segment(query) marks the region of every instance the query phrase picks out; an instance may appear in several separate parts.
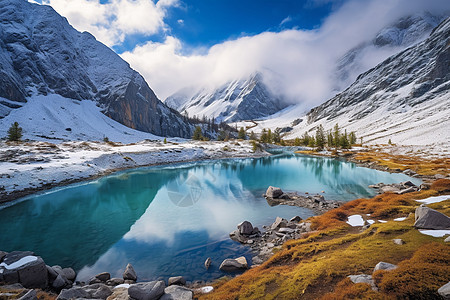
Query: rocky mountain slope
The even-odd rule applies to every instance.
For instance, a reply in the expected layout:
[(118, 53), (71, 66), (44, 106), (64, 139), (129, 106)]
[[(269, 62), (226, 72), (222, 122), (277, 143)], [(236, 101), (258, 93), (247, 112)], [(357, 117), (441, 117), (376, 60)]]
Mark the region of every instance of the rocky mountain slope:
[(373, 66), (371, 63), (380, 56), (384, 58), (380, 62), (390, 56), (427, 38), (430, 33), (448, 14), (443, 13), (440, 15), (433, 15), (428, 12), (422, 12), (402, 18), (391, 25), (386, 27), (379, 31), (373, 39), (362, 44), (350, 50), (337, 61), (335, 77), (336, 83), (336, 90), (341, 91), (352, 83), (358, 75), (366, 71)]
[(12, 110), (26, 107), (27, 100), (34, 96), (56, 94), (66, 98), (78, 100), (93, 100), (105, 115), (129, 127), (161, 136), (190, 136), (192, 129), (178, 113), (168, 108), (159, 100), (140, 74), (130, 68), (129, 64), (87, 32), (80, 33), (71, 26), (66, 19), (60, 16), (49, 6), (33, 4), (23, 0), (0, 0), (0, 118), (7, 116)]
[(321, 105), (312, 109), (306, 116), (307, 120), (294, 128), (292, 135), (300, 135), (303, 131), (312, 130), (321, 123), (327, 130), (337, 123), (351, 131), (355, 130), (367, 142), (387, 142), (390, 138), (394, 143), (411, 144), (450, 143), (450, 134), (448, 128), (450, 128), (450, 17), (435, 28), (427, 39), (389, 58), (372, 69), (360, 75), (354, 83), (344, 91)]
[(191, 116), (195, 115), (200, 117), (205, 116), (208, 118), (214, 117), (216, 122), (232, 122), (262, 118), (273, 114), (288, 106), (279, 96), (275, 96), (265, 85), (261, 74), (257, 73), (247, 78), (228, 82), (216, 89), (212, 90), (202, 88), (192, 96), (186, 94), (186, 90), (180, 91), (164, 100), (166, 105), (183, 113), (187, 112)]

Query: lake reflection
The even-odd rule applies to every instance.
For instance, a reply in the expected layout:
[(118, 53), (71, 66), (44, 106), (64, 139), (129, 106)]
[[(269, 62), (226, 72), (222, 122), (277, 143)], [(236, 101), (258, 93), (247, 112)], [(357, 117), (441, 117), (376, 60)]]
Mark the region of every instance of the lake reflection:
[[(208, 162), (165, 167), (145, 168), (123, 172), (81, 185), (77, 185), (32, 197), (0, 210), (0, 226), (7, 229), (0, 236), (0, 250), (31, 250), (42, 256), (47, 263), (74, 267), (79, 273), (78, 280), (85, 280), (99, 272), (107, 271), (119, 278), (127, 263), (133, 263), (140, 280), (183, 275), (189, 280), (218, 278), (223, 275), (218, 269), (220, 262), (227, 257), (245, 256), (251, 258), (248, 248), (230, 240), (227, 235), (243, 220), (248, 220), (258, 226), (271, 223), (276, 216), (290, 218), (296, 215), (306, 218), (313, 215), (311, 211), (303, 208), (284, 206), (270, 207), (261, 195), (269, 185), (278, 186), (285, 190), (315, 193), (325, 191), (325, 198), (343, 201), (373, 195), (374, 191), (368, 188), (368, 184), (398, 182), (412, 179), (402, 174), (393, 174), (357, 167), (353, 164), (331, 159), (289, 155), (278, 155), (267, 158)], [(202, 264), (207, 257), (213, 258), (213, 264), (207, 272)]]

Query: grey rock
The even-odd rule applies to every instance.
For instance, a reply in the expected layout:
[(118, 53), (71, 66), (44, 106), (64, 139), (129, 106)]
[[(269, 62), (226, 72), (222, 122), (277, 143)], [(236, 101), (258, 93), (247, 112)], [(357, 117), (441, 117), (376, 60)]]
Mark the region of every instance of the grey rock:
[(398, 187), (387, 185), (388, 186), (384, 186), (380, 188), (380, 193), (399, 193), (401, 191)]
[(91, 298), (91, 295), (81, 287), (72, 287), (74, 288), (67, 289), (63, 289), (60, 293), (57, 298), (57, 300), (68, 300), (82, 298), (87, 299)]
[(447, 236), (444, 240), (444, 242), (450, 242), (450, 236)]
[(444, 298), (445, 299), (450, 299), (450, 280), (449, 282), (442, 286), (438, 289), (438, 294)]
[(19, 300), (35, 300), (39, 299), (37, 297), (37, 293), (34, 289), (30, 289), (27, 293), (18, 299)]
[(385, 271), (396, 269), (397, 267), (396, 265), (384, 262), (379, 262), (374, 268), (373, 272), (380, 270), (387, 270)]
[(283, 196), (283, 191), (279, 188), (277, 187), (269, 186), (269, 187), (266, 192), (266, 197), (271, 198), (279, 198), (282, 194)]
[(2, 262), (7, 253), (8, 252), (0, 251), (0, 264)]
[(281, 227), (278, 231), (279, 233), (290, 234), (294, 232), (295, 232), (295, 230), (290, 228), (284, 227), (282, 229)]
[(193, 292), (189, 289), (184, 287), (173, 285), (170, 286), (164, 289), (164, 295), (159, 299), (162, 300), (192, 300), (193, 298)]
[(450, 229), (450, 218), (447, 216), (435, 210), (425, 206), (423, 204), (416, 208), (415, 215), (415, 220), (414, 227), (421, 229), (436, 229), (440, 230), (445, 229)]
[(89, 286), (90, 285), (102, 283), (104, 283), (103, 281), (95, 277), (94, 277), (92, 278), (88, 281)]
[(410, 181), (404, 181), (406, 182), (402, 182), (401, 184), (406, 187), (416, 187), (416, 185)]
[(348, 276), (353, 283), (364, 283), (373, 284), (373, 280), (371, 275), (361, 274), (357, 275), (350, 275)]
[(34, 256), (34, 252), (24, 251), (15, 251), (7, 254), (3, 259), (3, 264), (10, 265), (28, 256), (32, 256), (36, 258), (34, 261), (29, 262), (14, 269), (8, 270), (4, 270), (3, 275), (3, 279), (8, 283), (15, 283), (20, 282), (24, 287), (29, 288), (40, 288), (44, 289), (48, 284), (48, 277), (47, 268), (45, 263), (42, 258), (38, 256)]
[(245, 236), (240, 234), (238, 229), (234, 231), (229, 234), (229, 235), (231, 239), (239, 242), (244, 244), (246, 243), (248, 238)]
[(128, 289), (124, 287), (120, 287), (118, 288), (114, 288), (112, 292), (114, 292), (106, 299), (109, 300), (129, 300)]
[(401, 239), (393, 239), (394, 244), (401, 245), (405, 244), (405, 242)]
[(57, 300), (61, 300), (78, 299), (82, 298), (83, 299), (105, 299), (112, 294), (111, 289), (104, 284), (94, 284), (88, 285), (82, 287), (76, 286), (69, 289), (63, 289), (57, 298)]
[(60, 291), (65, 287), (67, 286), (67, 282), (66, 280), (62, 275), (58, 274), (58, 275), (54, 281), (53, 280), (52, 286), (55, 290)]
[(131, 280), (136, 281), (137, 279), (137, 275), (132, 265), (128, 263), (125, 270), (123, 274), (123, 279), (126, 280)]
[(100, 273), (96, 275), (95, 274), (95, 278), (99, 279), (100, 281), (105, 282), (111, 278), (110, 273), (106, 272), (101, 272), (103, 273)]
[(221, 264), (219, 268), (221, 270), (225, 272), (233, 272), (240, 271), (244, 270), (248, 268), (248, 265), (246, 260), (245, 257), (240, 257), (236, 259), (225, 259)]
[(298, 222), (302, 221), (302, 218), (300, 216), (296, 216), (292, 218), (291, 217), (290, 222), (294, 222), (298, 223)]
[(208, 270), (212, 262), (211, 258), (209, 256), (205, 261), (204, 265), (205, 265), (206, 270)]
[(437, 174), (433, 177), (435, 177), (435, 179), (443, 179), (447, 177), (441, 174)]
[(106, 284), (109, 286), (115, 286), (125, 283), (125, 280), (121, 278), (111, 278), (111, 279), (106, 281)]
[(252, 224), (251, 223), (247, 221), (243, 221), (243, 222), (237, 225), (238, 230), (241, 235), (248, 235), (252, 234), (253, 228)]
[(75, 280), (76, 276), (76, 272), (71, 268), (66, 268), (62, 269), (62, 271), (65, 277), (69, 280), (73, 282)]
[(165, 285), (164, 281), (150, 281), (152, 282), (138, 283), (131, 285), (128, 289), (128, 295), (132, 298), (138, 300), (155, 300), (160, 298), (164, 293)]
[(46, 265), (49, 281), (51, 282), (56, 279), (59, 274), (51, 267), (47, 265), (47, 267)]
[(408, 187), (410, 188), (403, 189), (398, 192), (397, 193), (401, 195), (403, 194), (412, 192), (417, 191), (417, 188), (415, 187)]
[(419, 190), (429, 190), (431, 188), (431, 184), (427, 183), (422, 183), (419, 188), (421, 189)]
[(263, 263), (263, 260), (258, 256), (256, 256), (252, 258), (252, 260), (253, 264), (257, 264), (259, 265)]
[(168, 284), (169, 286), (174, 285), (185, 285), (186, 283), (186, 281), (184, 277), (182, 276), (176, 276), (174, 277), (170, 277), (168, 280)]
[(96, 299), (105, 299), (112, 294), (112, 292), (110, 288), (104, 284), (94, 284), (92, 285), (84, 286), (83, 288), (88, 292), (91, 298)]
[(284, 227), (286, 227), (288, 222), (287, 221), (287, 220), (280, 217), (277, 217), (275, 221), (271, 226), (271, 229), (274, 230)]

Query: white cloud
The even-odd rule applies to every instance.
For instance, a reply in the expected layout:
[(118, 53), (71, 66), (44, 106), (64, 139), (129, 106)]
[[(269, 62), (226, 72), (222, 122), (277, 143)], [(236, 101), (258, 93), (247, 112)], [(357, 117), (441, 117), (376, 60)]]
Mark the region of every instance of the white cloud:
[[(185, 86), (198, 85), (215, 85), (251, 74), (257, 70), (262, 71), (273, 89), (281, 92), (292, 101), (305, 103), (305, 106), (310, 106), (326, 100), (333, 95), (333, 90), (337, 84), (332, 77), (336, 60), (349, 50), (372, 37), (381, 29), (401, 17), (416, 12), (426, 10), (438, 13), (450, 8), (450, 3), (442, 0), (425, 1), (417, 0), (398, 0), (392, 1), (370, 0), (349, 0), (327, 18), (319, 29), (311, 30), (288, 30), (277, 33), (267, 32), (252, 36), (248, 36), (215, 45), (203, 53), (196, 52), (186, 55), (181, 41), (169, 35), (163, 43), (149, 42), (121, 55), (126, 60), (143, 75), (159, 97), (163, 99)], [(366, 57), (371, 59), (363, 66), (368, 68), (392, 54), (396, 49), (389, 51), (366, 53)]]
[(151, 35), (166, 30), (164, 19), (167, 13), (167, 8), (179, 5), (177, 0), (159, 0), (156, 4), (151, 0), (112, 0), (108, 3), (102, 4), (97, 0), (42, 0), (43, 4), (51, 5), (57, 12), (66, 17), (75, 28), (81, 31), (87, 31), (91, 33), (99, 40), (109, 46), (117, 45), (124, 41), (125, 37), (130, 34), (136, 34)]

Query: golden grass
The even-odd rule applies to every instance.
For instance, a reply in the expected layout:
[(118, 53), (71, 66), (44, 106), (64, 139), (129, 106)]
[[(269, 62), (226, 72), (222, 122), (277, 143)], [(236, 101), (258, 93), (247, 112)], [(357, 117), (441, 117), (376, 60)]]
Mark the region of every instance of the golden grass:
[[(341, 207), (310, 219), (317, 232), (306, 235), (301, 239), (286, 242), (281, 249), (262, 265), (248, 271), (242, 275), (230, 280), (222, 280), (215, 283), (214, 293), (199, 296), (199, 299), (315, 299), (322, 297), (326, 299), (388, 299), (394, 297), (409, 298), (408, 290), (414, 291), (414, 297), (421, 299), (436, 295), (436, 286), (441, 285), (449, 280), (450, 246), (443, 243), (443, 239), (423, 235), (413, 227), (414, 219), (412, 214), (403, 222), (390, 221), (386, 223), (376, 223), (363, 232), (359, 232), (345, 223), (348, 215), (358, 213), (362, 214), (371, 213), (370, 219), (380, 219), (389, 220), (400, 215), (407, 216), (420, 204), (414, 200), (437, 195), (443, 190), (450, 188), (450, 181), (441, 180), (435, 183), (430, 190), (401, 195), (393, 194), (383, 194), (370, 199), (358, 199), (347, 203)], [(398, 272), (375, 274), (381, 288), (380, 292), (374, 292), (368, 284), (353, 284), (347, 279), (348, 275), (364, 273), (371, 274), (374, 267), (380, 261), (399, 264)], [(441, 203), (435, 203), (432, 207), (448, 214), (450, 203), (450, 199)], [(425, 285), (416, 282), (423, 276), (430, 276)], [(394, 244), (392, 240), (399, 238), (406, 242), (403, 246)], [(436, 272), (432, 274), (433, 266), (436, 266)], [(420, 259), (425, 260), (423, 264), (418, 263)], [(399, 289), (394, 293), (395, 288), (398, 283)], [(403, 282), (403, 277), (411, 282)]]

